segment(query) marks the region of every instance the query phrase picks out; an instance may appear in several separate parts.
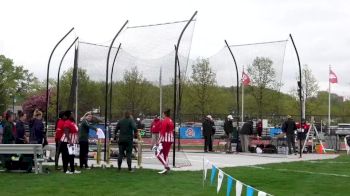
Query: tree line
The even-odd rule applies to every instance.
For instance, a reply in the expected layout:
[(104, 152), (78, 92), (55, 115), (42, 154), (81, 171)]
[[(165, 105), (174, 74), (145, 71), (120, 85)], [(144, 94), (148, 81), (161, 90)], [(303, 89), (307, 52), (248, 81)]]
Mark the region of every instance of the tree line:
[[(198, 120), (205, 115), (209, 114), (222, 118), (229, 114), (236, 114), (236, 86), (226, 87), (217, 85), (216, 76), (207, 59), (198, 59), (191, 67), (193, 72), (189, 77), (181, 76), (181, 108), (180, 115), (183, 121), (192, 120)], [(271, 60), (265, 57), (256, 57), (247, 70), (251, 80), (251, 85), (245, 87), (245, 116), (259, 118), (268, 116), (293, 115), (299, 115), (299, 103), (296, 92), (284, 93), (279, 91), (280, 85), (276, 80), (276, 74)], [(147, 116), (159, 113), (159, 98), (160, 86), (149, 81), (143, 75), (135, 66), (124, 72), (122, 80), (112, 82), (112, 120), (120, 119), (124, 110), (129, 110), (136, 116), (143, 115)], [(12, 93), (18, 97), (18, 101), (23, 105), (24, 110), (30, 112), (36, 108), (45, 109), (45, 86), (31, 73), (20, 66), (15, 66), (12, 60), (0, 55), (0, 71), (3, 75), (0, 80), (0, 108), (3, 112), (11, 103), (11, 99), (8, 95)], [(93, 80), (84, 69), (78, 68), (78, 112), (79, 116), (93, 109), (99, 109), (104, 116), (105, 98), (105, 82)], [(308, 66), (304, 66), (306, 96), (306, 115), (328, 115), (328, 93), (319, 91), (317, 82)], [(73, 68), (64, 72), (60, 80), (60, 89), (59, 106), (61, 110), (69, 109), (73, 110), (75, 108), (67, 108), (69, 96), (73, 75)], [(332, 94), (332, 115), (339, 116), (350, 116), (350, 102), (342, 99), (337, 94)], [(56, 118), (55, 106), (57, 99), (56, 93), (57, 87), (57, 80), (50, 79), (50, 101), (49, 116), (52, 120)], [(163, 108), (173, 108), (173, 85), (162, 85), (163, 95)]]

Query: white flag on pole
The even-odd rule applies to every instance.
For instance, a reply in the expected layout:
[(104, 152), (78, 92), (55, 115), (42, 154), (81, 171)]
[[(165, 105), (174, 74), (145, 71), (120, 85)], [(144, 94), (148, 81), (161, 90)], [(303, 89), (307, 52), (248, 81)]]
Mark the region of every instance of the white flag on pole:
[(96, 135), (98, 136), (98, 139), (104, 139), (105, 137), (105, 135), (102, 129), (98, 128), (97, 129)]
[(268, 194), (264, 193), (266, 192), (260, 191), (258, 192), (258, 196), (266, 196)]
[(224, 174), (222, 170), (219, 170), (218, 177), (218, 179), (217, 192), (218, 194), (221, 188), (222, 183), (224, 176)]
[(209, 160), (206, 160), (204, 166), (204, 180), (206, 180), (207, 175), (207, 171), (209, 163)]
[(241, 196), (243, 185), (240, 181), (236, 181), (236, 196)]

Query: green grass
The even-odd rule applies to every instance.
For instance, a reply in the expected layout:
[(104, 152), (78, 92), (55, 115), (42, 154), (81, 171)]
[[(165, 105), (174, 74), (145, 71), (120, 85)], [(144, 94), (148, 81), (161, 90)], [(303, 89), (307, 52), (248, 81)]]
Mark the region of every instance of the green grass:
[[(138, 170), (134, 173), (129, 173), (125, 170), (118, 172), (114, 169), (95, 169), (86, 171), (79, 175), (66, 175), (60, 172), (53, 172), (49, 174), (36, 175), (32, 174), (0, 173), (0, 196), (15, 195), (123, 195), (216, 195), (216, 186), (206, 182), (204, 189), (202, 185), (202, 172), (171, 172), (169, 175), (161, 176), (154, 170)], [(306, 171), (320, 173), (330, 173), (350, 176), (350, 157), (343, 155), (336, 159), (313, 162), (302, 162), (260, 165), (266, 169), (247, 167), (225, 168), (224, 171), (232, 176), (249, 185), (274, 195), (348, 195), (348, 186), (350, 183), (350, 178), (316, 174), (298, 173), (292, 170)], [(225, 195), (226, 189), (227, 178), (225, 178), (219, 195)], [(210, 169), (208, 172), (208, 182), (210, 177)], [(288, 171), (282, 171), (279, 169), (285, 169)]]

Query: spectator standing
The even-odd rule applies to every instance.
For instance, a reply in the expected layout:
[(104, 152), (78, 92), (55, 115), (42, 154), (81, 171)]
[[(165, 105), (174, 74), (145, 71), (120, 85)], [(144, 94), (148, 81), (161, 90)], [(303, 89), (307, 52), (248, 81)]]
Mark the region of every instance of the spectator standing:
[(228, 153), (232, 153), (232, 149), (231, 145), (232, 139), (233, 129), (234, 131), (233, 123), (233, 119), (232, 115), (228, 115), (227, 118), (228, 119), (225, 119), (224, 125), (224, 129), (226, 136), (227, 140), (226, 141), (226, 152)]
[(0, 115), (0, 145), (2, 143), (3, 133), (4, 132), (3, 125), (3, 117), (1, 113)]
[(151, 128), (152, 140), (152, 147), (156, 145), (159, 139), (159, 134), (161, 127), (161, 121), (158, 115), (155, 115), (154, 119), (151, 124)]
[(35, 139), (37, 144), (42, 144), (43, 146), (43, 150), (45, 150), (49, 152), (48, 162), (54, 162), (55, 148), (54, 147), (49, 145), (47, 141), (46, 134), (44, 130), (43, 115), (43, 114), (41, 111), (37, 110), (34, 113), (34, 117), (35, 117), (33, 122), (32, 129), (34, 136), (35, 137), (31, 140), (35, 142)]
[(297, 128), (295, 121), (294, 121), (290, 115), (288, 115), (287, 118), (287, 120), (283, 123), (282, 130), (286, 135), (287, 139), (288, 149), (289, 154), (292, 154), (292, 148), (293, 146), (293, 150), (294, 154), (296, 154), (295, 137), (295, 131)]
[(92, 112), (88, 112), (82, 117), (82, 121), (79, 128), (79, 139), (80, 151), (79, 155), (80, 163), (80, 167), (81, 169), (85, 167), (85, 169), (89, 169), (88, 165), (88, 161), (89, 143), (89, 130), (91, 129), (95, 131), (97, 131), (97, 128), (94, 126), (92, 124), (93, 117)]
[(262, 135), (263, 128), (262, 124), (262, 120), (260, 119), (259, 119), (256, 125), (256, 128), (258, 136), (261, 137)]
[(248, 152), (249, 144), (249, 137), (253, 132), (253, 122), (251, 120), (247, 120), (249, 121), (245, 122), (240, 130), (239, 134), (242, 148), (242, 152)]
[(2, 143), (5, 144), (11, 144), (15, 143), (15, 138), (13, 134), (15, 127), (13, 121), (14, 123), (14, 116), (12, 112), (11, 111), (7, 111), (5, 115), (5, 120), (3, 120), (3, 134)]
[(215, 133), (215, 126), (211, 115), (207, 115), (202, 124), (202, 130), (205, 142), (204, 145), (204, 152), (208, 152), (208, 149), (211, 153), (213, 150), (213, 136)]
[(116, 130), (116, 136), (118, 131), (120, 131), (119, 136), (118, 144), (119, 146), (118, 167), (118, 171), (120, 171), (123, 158), (126, 154), (128, 169), (131, 172), (133, 172), (131, 165), (132, 161), (131, 159), (133, 142), (133, 138), (134, 134), (137, 130), (135, 123), (131, 116), (130, 112), (126, 111), (124, 115), (124, 119), (120, 120), (117, 125)]
[(25, 128), (26, 114), (21, 111), (18, 111), (18, 118), (19, 118), (17, 122), (16, 123), (16, 135), (17, 133), (16, 140), (16, 144), (21, 144), (28, 143), (27, 139), (25, 135)]
[(32, 122), (32, 127), (31, 132), (32, 130), (31, 137), (32, 137), (31, 139), (35, 144), (35, 140), (37, 144), (43, 144), (44, 136), (44, 131), (43, 116), (42, 112), (38, 110), (35, 110), (33, 116), (34, 114), (34, 118)]

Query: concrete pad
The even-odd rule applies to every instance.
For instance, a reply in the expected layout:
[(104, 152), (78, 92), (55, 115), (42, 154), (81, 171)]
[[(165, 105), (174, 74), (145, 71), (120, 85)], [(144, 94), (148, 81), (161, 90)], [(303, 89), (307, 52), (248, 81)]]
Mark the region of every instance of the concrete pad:
[[(172, 170), (177, 171), (199, 171), (203, 169), (203, 160), (206, 160), (220, 168), (230, 167), (247, 166), (251, 166), (265, 164), (276, 163), (317, 160), (333, 159), (339, 156), (335, 154), (304, 154), (302, 158), (299, 158), (299, 155), (292, 155), (264, 154), (259, 155), (251, 153), (228, 154), (222, 153), (206, 153), (184, 152), (179, 152), (175, 161), (178, 163), (185, 162), (190, 162), (190, 166), (176, 168), (172, 168)], [(162, 170), (164, 168), (161, 164), (151, 151), (147, 152), (144, 152), (143, 155), (142, 167), (146, 169)], [(117, 168), (117, 161), (113, 158), (108, 165), (105, 162), (101, 161), (100, 165), (97, 165), (96, 160), (89, 160), (89, 165), (94, 165), (94, 167), (101, 167), (102, 165), (110, 167), (112, 164), (114, 168)], [(137, 161), (133, 159), (132, 167), (137, 167)], [(125, 168), (127, 167), (126, 162), (127, 161), (123, 161), (122, 167)], [(173, 158), (169, 157), (169, 165), (172, 165), (172, 159)], [(44, 163), (44, 165), (54, 165), (54, 163)], [(75, 163), (79, 164), (79, 160), (75, 158)], [(169, 152), (169, 156), (171, 156), (173, 152)], [(61, 161), (59, 165), (62, 165)]]

